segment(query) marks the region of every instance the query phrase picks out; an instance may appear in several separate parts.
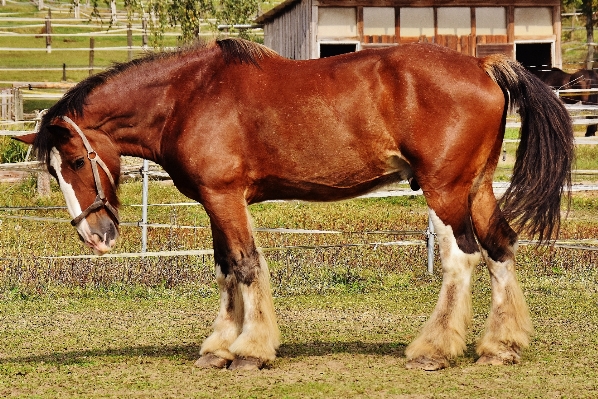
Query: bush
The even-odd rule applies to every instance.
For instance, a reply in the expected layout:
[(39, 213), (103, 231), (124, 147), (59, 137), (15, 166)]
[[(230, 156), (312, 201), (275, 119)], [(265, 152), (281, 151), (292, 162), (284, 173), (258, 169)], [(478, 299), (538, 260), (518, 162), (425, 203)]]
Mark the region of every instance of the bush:
[(13, 163), (20, 162), (24, 161), (28, 150), (28, 146), (24, 144), (10, 138), (11, 137), (3, 136), (0, 139), (0, 163)]

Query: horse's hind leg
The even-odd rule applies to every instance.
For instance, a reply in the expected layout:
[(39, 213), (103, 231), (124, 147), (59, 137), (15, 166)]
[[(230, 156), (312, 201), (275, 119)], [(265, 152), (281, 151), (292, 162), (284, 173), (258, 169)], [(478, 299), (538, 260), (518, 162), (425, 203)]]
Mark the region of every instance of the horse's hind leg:
[(504, 364), (519, 363), (521, 350), (529, 344), (529, 337), (532, 331), (531, 321), (524, 297), (515, 275), (515, 259), (517, 236), (507, 223), (497, 205), (490, 183), (486, 183), (475, 195), (472, 202), (472, 219), (477, 237), (483, 249), (483, 255), (491, 277), (492, 297), (491, 309), (487, 322), (486, 331), (477, 346), (478, 364)]
[(437, 195), (438, 202), (428, 199), (431, 208), (430, 215), (437, 235), (442, 266), (443, 276), (442, 286), (437, 304), (430, 318), (424, 326), (420, 334), (406, 349), (406, 355), (408, 359), (407, 368), (430, 370), (438, 370), (449, 366), (449, 360), (463, 352), (466, 346), (466, 332), (472, 316), (471, 293), (471, 275), (474, 268), (480, 259), (480, 252), (474, 236), (468, 211), (467, 192), (453, 203), (442, 205), (441, 197), (452, 198), (446, 193), (448, 195)]
[(236, 196), (218, 195), (204, 201), (204, 205), (210, 217), (213, 234), (217, 281), (220, 289), (220, 309), (213, 325), (214, 331), (202, 344), (201, 357), (195, 364), (200, 367), (226, 367), (229, 363), (231, 369), (242, 369), (261, 368), (265, 362), (274, 360), (280, 340), (274, 310), (270, 287), (268, 267), (263, 256), (255, 247), (250, 220), (244, 201), (239, 201)]

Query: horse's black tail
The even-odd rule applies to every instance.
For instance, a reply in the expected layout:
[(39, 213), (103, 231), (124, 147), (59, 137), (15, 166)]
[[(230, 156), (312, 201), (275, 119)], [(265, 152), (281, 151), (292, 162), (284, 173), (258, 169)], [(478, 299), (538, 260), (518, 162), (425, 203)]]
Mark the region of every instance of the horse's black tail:
[(521, 119), (520, 143), (516, 155), (516, 159), (510, 186), (499, 202), (505, 217), (517, 232), (529, 233), (532, 237), (538, 235), (540, 242), (547, 242), (557, 235), (560, 227), (561, 198), (566, 189), (568, 206), (570, 204), (571, 170), (574, 154), (574, 143), (571, 119), (563, 104), (550, 88), (530, 73), (517, 62), (500, 55), (495, 55), (481, 59), (481, 66), (503, 91), (509, 107), (518, 109)]

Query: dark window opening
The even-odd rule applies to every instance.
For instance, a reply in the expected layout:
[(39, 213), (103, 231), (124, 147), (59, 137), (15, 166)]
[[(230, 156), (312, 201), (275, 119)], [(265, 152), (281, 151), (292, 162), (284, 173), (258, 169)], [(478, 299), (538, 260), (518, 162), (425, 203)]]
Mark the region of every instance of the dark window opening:
[(357, 49), (357, 43), (342, 43), (338, 44), (334, 43), (320, 43), (320, 58), (330, 57), (347, 53), (355, 52)]
[(522, 65), (531, 70), (549, 70), (553, 67), (552, 60), (552, 43), (516, 43), (516, 58)]

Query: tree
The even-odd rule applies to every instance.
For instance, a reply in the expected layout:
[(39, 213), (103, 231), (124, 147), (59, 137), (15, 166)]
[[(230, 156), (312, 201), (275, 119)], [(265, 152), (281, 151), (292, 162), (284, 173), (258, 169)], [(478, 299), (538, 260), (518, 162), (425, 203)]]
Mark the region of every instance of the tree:
[(246, 24), (250, 22), (251, 18), (256, 16), (256, 14), (259, 9), (259, 0), (220, 0), (217, 15), (217, 19), (222, 23), (231, 25), (238, 24)]
[[(157, 47), (162, 47), (164, 33), (167, 28), (179, 25), (181, 29), (181, 35), (179, 39), (182, 44), (192, 42), (198, 38), (202, 24), (213, 21), (207, 25), (214, 29), (219, 24), (233, 25), (249, 23), (259, 9), (259, 0), (123, 0), (130, 20), (135, 13), (148, 17), (148, 27), (152, 35), (152, 46)], [(92, 0), (97, 17), (97, 7), (100, 0)], [(111, 0), (102, 0), (108, 4)]]
[(595, 49), (591, 43), (594, 43), (594, 25), (598, 22), (594, 10), (598, 8), (598, 0), (563, 0), (563, 6), (574, 9), (580, 9), (585, 18), (586, 39), (588, 44), (588, 50), (586, 58), (586, 69), (592, 69)]
[(180, 40), (185, 43), (191, 42), (195, 40), (199, 37), (201, 23), (214, 15), (214, 5), (212, 0), (175, 0), (168, 3), (166, 7), (171, 27), (180, 24), (182, 34)]
[[(235, 31), (234, 25), (248, 24), (254, 16), (255, 17), (259, 9), (259, 0), (219, 0), (219, 6), (216, 13), (216, 17), (220, 24), (224, 24), (234, 26), (228, 31)], [(240, 37), (249, 38), (244, 29), (238, 30)]]

